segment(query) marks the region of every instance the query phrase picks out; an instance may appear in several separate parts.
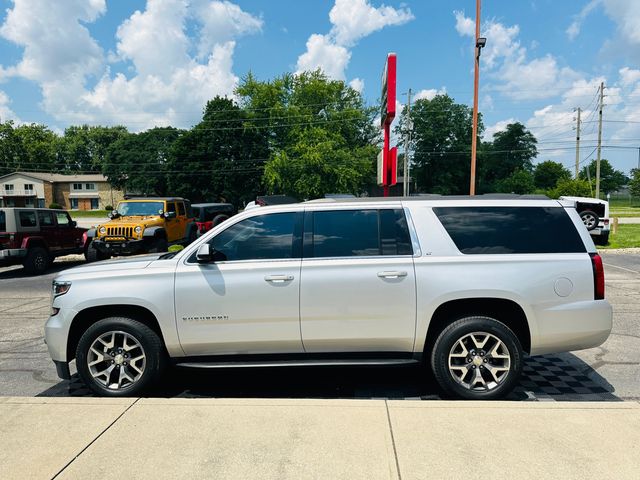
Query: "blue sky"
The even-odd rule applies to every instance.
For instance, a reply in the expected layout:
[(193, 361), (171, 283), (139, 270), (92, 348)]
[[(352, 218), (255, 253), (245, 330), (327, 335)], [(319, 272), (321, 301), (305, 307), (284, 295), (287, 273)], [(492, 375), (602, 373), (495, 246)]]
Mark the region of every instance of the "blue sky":
[[(191, 126), (199, 121), (204, 102), (217, 94), (232, 95), (239, 78), (250, 71), (264, 80), (285, 72), (321, 67), (332, 77), (345, 80), (361, 91), (372, 105), (379, 98), (380, 76), (387, 51), (398, 53), (398, 100), (404, 103), (409, 87), (421, 98), (445, 91), (460, 102), (472, 103), (473, 30), (475, 0), (428, 1), (328, 0), (235, 0), (64, 0), (0, 0), (0, 118), (44, 123), (59, 131), (71, 124), (126, 124), (133, 132), (157, 125)], [(489, 40), (482, 56), (480, 104), (488, 137), (515, 119), (526, 124), (539, 139), (540, 161), (551, 157), (574, 169), (574, 107), (584, 109), (582, 165), (595, 157), (595, 98), (599, 82), (605, 82), (604, 157), (626, 172), (637, 165), (640, 140), (640, 12), (636, 0), (495, 0), (483, 2), (482, 33)]]

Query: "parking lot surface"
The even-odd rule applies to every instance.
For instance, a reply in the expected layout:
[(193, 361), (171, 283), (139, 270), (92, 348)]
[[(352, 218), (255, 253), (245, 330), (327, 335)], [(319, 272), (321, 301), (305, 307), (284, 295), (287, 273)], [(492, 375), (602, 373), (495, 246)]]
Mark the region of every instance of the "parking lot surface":
[[(624, 253), (611, 251), (603, 253), (607, 283), (607, 297), (614, 308), (614, 325), (611, 337), (601, 347), (577, 352), (528, 358), (520, 384), (510, 396), (511, 400), (538, 401), (613, 401), (640, 399), (640, 252)], [(419, 367), (369, 368), (318, 368), (203, 370), (175, 368), (170, 371), (162, 385), (151, 395), (158, 397), (299, 398), (417, 399), (428, 400), (440, 398), (440, 391), (427, 371)], [(26, 276), (20, 267), (0, 268), (0, 395), (13, 396), (82, 397), (91, 395), (75, 375), (69, 382), (58, 379), (43, 342), (43, 325), (49, 313), (50, 285), (57, 272), (82, 263), (82, 256), (69, 256), (56, 261), (50, 273), (37, 277)]]

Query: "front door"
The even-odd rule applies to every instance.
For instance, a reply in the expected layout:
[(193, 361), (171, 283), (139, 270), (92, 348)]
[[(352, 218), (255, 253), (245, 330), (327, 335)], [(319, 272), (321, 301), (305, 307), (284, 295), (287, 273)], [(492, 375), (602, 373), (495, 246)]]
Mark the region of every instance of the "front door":
[(299, 353), (303, 351), (300, 333), (299, 312), (300, 264), (302, 214), (292, 212), (256, 215), (233, 224), (209, 241), (220, 258), (214, 263), (198, 264), (195, 252), (177, 268), (175, 288), (176, 318), (181, 345), (187, 355), (282, 353)]
[(416, 286), (411, 243), (404, 211), (399, 207), (395, 209), (366, 209), (320, 210), (306, 212), (304, 224), (304, 253), (302, 265), (300, 301), (301, 309), (301, 329), (305, 352), (413, 352), (416, 323)]

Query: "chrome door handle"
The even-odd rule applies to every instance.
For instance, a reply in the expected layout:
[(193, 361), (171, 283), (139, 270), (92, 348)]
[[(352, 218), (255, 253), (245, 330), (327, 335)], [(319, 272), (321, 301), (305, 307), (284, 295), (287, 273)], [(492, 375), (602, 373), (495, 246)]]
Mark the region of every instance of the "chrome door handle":
[(381, 271), (383, 272), (378, 272), (377, 276), (381, 278), (397, 278), (404, 277), (408, 276), (406, 271)]
[(294, 275), (268, 275), (264, 277), (265, 281), (269, 282), (278, 283), (282, 283), (286, 281), (290, 281), (294, 279)]

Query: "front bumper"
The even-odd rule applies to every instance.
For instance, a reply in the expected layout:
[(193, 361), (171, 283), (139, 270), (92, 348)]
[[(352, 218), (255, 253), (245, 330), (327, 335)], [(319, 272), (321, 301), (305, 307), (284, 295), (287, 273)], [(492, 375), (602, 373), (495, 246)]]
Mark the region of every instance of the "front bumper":
[(147, 252), (150, 246), (150, 242), (143, 238), (138, 240), (127, 239), (112, 241), (107, 241), (98, 239), (94, 239), (92, 243), (93, 247), (104, 254), (113, 255), (132, 255)]
[(67, 349), (70, 327), (73, 319), (77, 314), (76, 310), (61, 308), (56, 315), (50, 316), (45, 323), (44, 332), (44, 339), (47, 346), (50, 357), (56, 363), (68, 363), (70, 359), (67, 353)]
[(10, 265), (14, 264), (21, 263), (27, 254), (27, 249), (18, 248), (20, 249), (6, 249), (0, 250), (0, 265)]

